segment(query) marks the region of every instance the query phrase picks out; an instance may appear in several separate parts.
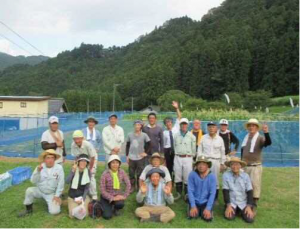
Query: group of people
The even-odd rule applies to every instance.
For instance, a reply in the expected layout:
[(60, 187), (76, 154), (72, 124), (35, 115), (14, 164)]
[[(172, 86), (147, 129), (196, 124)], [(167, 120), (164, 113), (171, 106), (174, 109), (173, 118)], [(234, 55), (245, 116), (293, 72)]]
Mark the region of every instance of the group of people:
[[(212, 221), (214, 206), (218, 205), (219, 188), (222, 188), (225, 206), (224, 217), (229, 220), (233, 220), (237, 214), (241, 214), (242, 218), (249, 223), (253, 222), (255, 217), (257, 204), (260, 197), (262, 176), (262, 148), (272, 144), (267, 125), (262, 125), (254, 118), (245, 123), (245, 127), (248, 132), (241, 145), (241, 158), (236, 157), (236, 153), (239, 146), (239, 139), (228, 129), (229, 123), (224, 119), (220, 120), (219, 125), (214, 122), (208, 122), (206, 134), (201, 128), (201, 120), (194, 119), (191, 131), (189, 129), (190, 121), (182, 117), (178, 104), (174, 100), (172, 104), (176, 111), (177, 115), (175, 122), (170, 116), (164, 119), (165, 131), (157, 122), (156, 113), (149, 113), (147, 125), (141, 120), (134, 121), (133, 131), (129, 133), (125, 143), (124, 130), (118, 124), (118, 118), (116, 114), (109, 115), (109, 125), (104, 128), (102, 134), (94, 127), (99, 123), (93, 116), (86, 119), (87, 128), (74, 131), (71, 152), (75, 159), (71, 171), (65, 180), (63, 165), (66, 156), (66, 152), (63, 132), (59, 128), (59, 121), (57, 117), (53, 116), (49, 118), (49, 129), (42, 134), (41, 145), (44, 151), (39, 157), (41, 163), (32, 173), (31, 182), (37, 186), (26, 189), (24, 204), (27, 209), (20, 213), (20, 218), (33, 213), (33, 202), (35, 198), (42, 198), (48, 203), (48, 210), (50, 214), (59, 214), (65, 182), (70, 185), (68, 195), (69, 216), (73, 219), (75, 210), (79, 206), (84, 206), (87, 213), (89, 203), (100, 202), (103, 218), (108, 219), (120, 214), (120, 210), (124, 207), (126, 198), (137, 190), (136, 201), (144, 206), (137, 207), (135, 213), (141, 222), (156, 221), (167, 223), (175, 217), (175, 213), (169, 206), (176, 201), (182, 198), (187, 202), (187, 217), (191, 219), (199, 217), (206, 221)], [(95, 179), (98, 157), (103, 144), (105, 155), (105, 169), (100, 178), (100, 196), (97, 192), (97, 183)], [(121, 167), (122, 162), (120, 158), (123, 142), (125, 146), (125, 153), (128, 166), (129, 176)], [(222, 172), (222, 187), (218, 182)], [(264, 136), (259, 134), (260, 129), (264, 132)]]

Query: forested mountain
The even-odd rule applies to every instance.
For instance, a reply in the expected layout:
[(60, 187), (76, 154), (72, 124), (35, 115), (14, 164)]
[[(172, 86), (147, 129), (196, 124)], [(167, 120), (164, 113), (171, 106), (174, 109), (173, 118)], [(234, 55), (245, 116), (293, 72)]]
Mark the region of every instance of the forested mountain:
[(21, 56), (12, 56), (8, 54), (0, 52), (0, 71), (6, 68), (7, 67), (17, 64), (22, 64), (35, 65), (41, 62), (49, 59), (49, 57), (43, 56), (27, 56), (29, 57)]
[(141, 36), (133, 42), (123, 47), (111, 47), (105, 50), (102, 45), (83, 44), (78, 48), (60, 53), (56, 58), (52, 58), (35, 66), (19, 65), (7, 68), (0, 73), (0, 93), (18, 95), (37, 94), (55, 96), (62, 96), (68, 99), (67, 104), (73, 103), (76, 111), (85, 110), (87, 97), (89, 98), (90, 109), (99, 110), (99, 96), (103, 95), (103, 109), (110, 109), (111, 99), (114, 83), (120, 84), (117, 88), (118, 107), (128, 104), (133, 96), (137, 110), (151, 104), (156, 104), (159, 97), (165, 92), (172, 89), (180, 90), (192, 96), (210, 100), (216, 100), (225, 92), (232, 92), (243, 93), (247, 91), (265, 90), (271, 92), (273, 96), (299, 94), (299, 28), (299, 4), (297, 0), (225, 0), (221, 6), (210, 10), (200, 21), (195, 21), (187, 17), (172, 19), (157, 27), (151, 33)]

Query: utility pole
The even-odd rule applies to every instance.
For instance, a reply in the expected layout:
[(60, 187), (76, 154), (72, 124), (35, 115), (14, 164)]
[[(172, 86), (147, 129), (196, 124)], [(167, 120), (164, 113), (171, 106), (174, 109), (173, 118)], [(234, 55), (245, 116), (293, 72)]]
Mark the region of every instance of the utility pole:
[(113, 87), (113, 112), (115, 112), (115, 99), (116, 87), (120, 85), (121, 84), (114, 84)]
[(102, 96), (100, 94), (100, 102), (99, 106), (100, 110), (100, 116), (101, 118), (102, 105)]
[(133, 112), (133, 97), (132, 97), (131, 110), (132, 114)]
[(87, 100), (87, 113), (89, 113), (89, 97)]

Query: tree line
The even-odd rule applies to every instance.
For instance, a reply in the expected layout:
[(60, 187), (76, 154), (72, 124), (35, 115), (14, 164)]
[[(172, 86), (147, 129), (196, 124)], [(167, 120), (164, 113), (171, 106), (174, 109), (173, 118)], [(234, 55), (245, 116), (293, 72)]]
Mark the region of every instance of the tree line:
[(158, 99), (168, 91), (173, 90), (179, 90), (191, 97), (208, 101), (217, 103), (223, 98), (224, 93), (235, 93), (244, 98), (245, 93), (262, 92), (267, 93), (271, 96), (299, 95), (299, 9), (299, 2), (295, 0), (238, 0), (225, 0), (220, 7), (211, 9), (200, 21), (195, 21), (187, 17), (172, 19), (157, 27), (150, 33), (141, 36), (126, 46), (105, 48), (101, 45), (82, 44), (73, 50), (60, 53), (56, 58), (52, 58), (35, 66), (17, 65), (7, 68), (0, 73), (0, 93), (12, 95), (40, 95), (61, 96), (67, 99), (68, 106), (75, 111), (84, 111), (87, 102), (76, 102), (79, 93), (90, 99), (93, 109), (97, 110), (100, 94), (105, 98), (103, 102), (105, 109), (110, 109), (111, 100), (113, 89), (113, 84), (120, 84), (116, 91), (119, 109), (131, 109), (131, 99), (133, 98), (136, 111), (152, 104), (158, 104)]

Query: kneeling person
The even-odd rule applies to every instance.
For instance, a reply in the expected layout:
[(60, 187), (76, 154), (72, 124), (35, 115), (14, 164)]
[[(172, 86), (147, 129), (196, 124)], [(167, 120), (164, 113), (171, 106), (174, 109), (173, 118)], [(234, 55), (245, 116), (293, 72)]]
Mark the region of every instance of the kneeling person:
[(112, 219), (113, 215), (117, 216), (120, 215), (119, 210), (123, 209), (125, 204), (125, 200), (126, 200), (130, 193), (131, 185), (128, 177), (124, 170), (120, 168), (121, 164), (121, 160), (118, 155), (111, 155), (108, 159), (108, 163), (107, 168), (102, 174), (100, 182), (101, 198), (100, 202), (102, 206), (103, 213), (102, 215), (104, 219)]
[(144, 202), (144, 206), (136, 209), (135, 213), (137, 217), (141, 218), (141, 222), (152, 221), (157, 221), (167, 223), (173, 219), (175, 215), (171, 208), (167, 207), (166, 204), (171, 204), (174, 202), (174, 198), (171, 192), (171, 187), (165, 184), (164, 179), (165, 175), (163, 171), (157, 168), (152, 168), (147, 174), (147, 178), (145, 183), (143, 183), (136, 197), (137, 202), (140, 203)]
[(213, 218), (213, 207), (216, 191), (216, 176), (210, 171), (211, 165), (212, 167), (212, 162), (208, 160), (205, 156), (199, 156), (195, 163), (195, 170), (190, 173), (188, 180), (188, 200), (189, 204), (188, 213), (188, 219), (200, 217), (206, 221), (211, 221)]
[(73, 218), (72, 212), (74, 208), (75, 208), (83, 203), (85, 208), (86, 212), (88, 212), (88, 205), (90, 201), (90, 199), (88, 195), (90, 183), (91, 181), (91, 174), (87, 167), (90, 161), (87, 155), (83, 154), (81, 154), (73, 166), (71, 171), (69, 175), (66, 180), (66, 183), (71, 184), (68, 194), (69, 195), (68, 200), (69, 218)]
[(245, 162), (236, 157), (232, 157), (230, 161), (225, 162), (225, 165), (231, 168), (231, 170), (224, 173), (223, 176), (223, 191), (224, 201), (226, 205), (225, 214), (225, 218), (229, 220), (233, 220), (237, 214), (240, 212), (244, 221), (248, 223), (254, 223), (254, 213), (253, 208), (254, 204), (253, 197), (253, 190), (251, 182), (249, 175), (241, 170), (241, 168), (246, 166)]
[(61, 157), (54, 149), (50, 149), (43, 152), (39, 157), (39, 159), (42, 163), (35, 169), (31, 177), (31, 182), (37, 186), (28, 188), (27, 188), (25, 196), (24, 204), (27, 210), (19, 214), (19, 217), (23, 217), (33, 213), (33, 203), (34, 199), (39, 198), (43, 198), (47, 202), (48, 208), (48, 212), (53, 215), (59, 214), (61, 210), (61, 199), (60, 197), (63, 191), (64, 187), (64, 172), (62, 167), (60, 164), (56, 164), (55, 161)]

